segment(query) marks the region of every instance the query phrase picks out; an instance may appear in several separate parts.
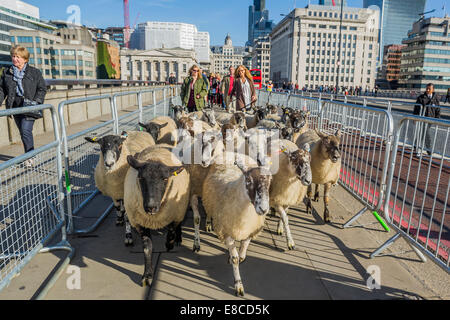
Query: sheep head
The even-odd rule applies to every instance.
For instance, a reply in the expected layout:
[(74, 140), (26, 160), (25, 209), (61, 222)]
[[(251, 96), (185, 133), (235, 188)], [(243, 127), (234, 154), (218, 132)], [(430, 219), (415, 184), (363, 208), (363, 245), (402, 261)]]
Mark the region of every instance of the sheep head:
[(243, 112), (239, 111), (234, 113), (230, 121), (231, 124), (235, 124), (237, 125), (245, 131), (247, 130), (245, 114)]
[(214, 110), (211, 108), (206, 108), (204, 109), (203, 110), (203, 114), (206, 119), (206, 122), (213, 127), (216, 125), (216, 121), (215, 114)]
[(164, 196), (168, 187), (168, 182), (170, 178), (175, 177), (184, 170), (184, 166), (168, 166), (156, 161), (141, 161), (130, 155), (128, 155), (127, 160), (130, 166), (138, 171), (138, 180), (142, 197), (142, 203), (144, 211), (148, 214), (154, 215), (158, 213), (163, 203)]
[(177, 121), (183, 117), (186, 113), (186, 109), (183, 106), (179, 105), (175, 105), (177, 106), (173, 106), (172, 109), (174, 113), (174, 117)]
[(317, 130), (316, 131), (317, 135), (320, 137), (321, 141), (321, 149), (320, 149), (323, 157), (327, 159), (330, 159), (332, 163), (337, 163), (338, 161), (341, 157), (341, 152), (339, 146), (340, 144), (341, 132), (339, 128), (335, 133), (334, 135), (328, 135)]
[(267, 214), (270, 208), (270, 200), (269, 191), (272, 178), (271, 172), (267, 168), (263, 167), (255, 167), (257, 168), (252, 168), (243, 172), (245, 177), (245, 185), (247, 193), (251, 201), (255, 208), (256, 213), (260, 215)]
[(310, 164), (311, 160), (310, 151), (310, 147), (308, 142), (299, 149), (293, 152), (288, 153), (289, 161), (293, 167), (295, 171), (297, 178), (301, 181), (303, 185), (308, 186), (312, 183), (312, 173)]
[(274, 105), (269, 104), (268, 106), (267, 104), (267, 110), (269, 114), (277, 114), (278, 112), (278, 108)]
[(219, 131), (213, 130), (209, 130), (205, 132), (204, 133), (202, 139), (202, 164), (201, 162), (202, 167), (208, 167), (211, 163), (213, 159), (214, 155), (214, 151), (216, 150), (217, 145), (221, 138), (221, 132)]
[(264, 119), (265, 119), (265, 118), (267, 114), (267, 110), (264, 108), (258, 107), (260, 108), (257, 108), (255, 112), (255, 116), (257, 121), (258, 122)]
[(160, 134), (161, 129), (167, 126), (168, 124), (167, 122), (163, 124), (159, 124), (151, 122), (147, 123), (149, 124), (144, 124), (140, 122), (138, 124), (147, 132), (153, 137), (154, 141), (157, 141)]
[(301, 128), (303, 128), (307, 123), (307, 117), (309, 116), (309, 112), (301, 111), (294, 111), (296, 112), (291, 112), (289, 116), (291, 126), (294, 130), (295, 132), (299, 132)]
[(108, 135), (104, 137), (100, 138), (95, 138), (85, 137), (85, 140), (91, 143), (96, 143), (100, 145), (102, 155), (104, 163), (105, 170), (112, 170), (114, 166), (118, 161), (121, 155), (123, 143), (128, 137), (124, 131), (121, 136), (115, 135)]

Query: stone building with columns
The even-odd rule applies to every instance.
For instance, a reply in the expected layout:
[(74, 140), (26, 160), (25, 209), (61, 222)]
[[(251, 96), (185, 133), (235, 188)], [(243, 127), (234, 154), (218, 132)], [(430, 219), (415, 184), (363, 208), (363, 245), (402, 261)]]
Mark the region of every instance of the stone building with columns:
[(189, 67), (197, 63), (195, 50), (191, 49), (173, 48), (160, 48), (162, 49), (142, 50), (135, 50), (123, 49), (120, 51), (121, 69), (121, 76), (122, 80), (157, 81), (168, 81), (170, 73), (174, 73), (178, 83), (182, 82), (184, 78), (188, 76)]

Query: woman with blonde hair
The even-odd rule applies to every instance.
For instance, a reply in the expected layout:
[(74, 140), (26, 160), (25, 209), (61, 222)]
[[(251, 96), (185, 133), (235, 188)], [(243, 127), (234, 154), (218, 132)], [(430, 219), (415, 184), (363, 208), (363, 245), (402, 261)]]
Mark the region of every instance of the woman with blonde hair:
[[(30, 54), (26, 48), (18, 45), (13, 47), (10, 52), (13, 65), (9, 68), (4, 70), (0, 79), (0, 106), (6, 97), (6, 108), (17, 108), (43, 104), (46, 93), (46, 85), (41, 72), (28, 64)], [(24, 147), (25, 153), (34, 150), (33, 129), (34, 121), (42, 117), (42, 112), (30, 112), (24, 114), (14, 115), (15, 122), (19, 130)], [(30, 168), (33, 164), (32, 158), (26, 161), (25, 166)]]
[(189, 70), (190, 76), (186, 77), (181, 87), (181, 92), (180, 94), (183, 105), (187, 106), (189, 112), (200, 111), (204, 108), (205, 104), (205, 100), (204, 98), (207, 94), (207, 89), (206, 84), (200, 72), (200, 68), (196, 65), (193, 65)]
[(255, 86), (254, 88), (253, 78), (249, 70), (245, 66), (241, 65), (236, 68), (235, 75), (235, 83), (232, 90), (231, 95), (236, 97), (236, 109), (239, 111), (243, 111), (251, 105), (253, 106), (257, 100)]

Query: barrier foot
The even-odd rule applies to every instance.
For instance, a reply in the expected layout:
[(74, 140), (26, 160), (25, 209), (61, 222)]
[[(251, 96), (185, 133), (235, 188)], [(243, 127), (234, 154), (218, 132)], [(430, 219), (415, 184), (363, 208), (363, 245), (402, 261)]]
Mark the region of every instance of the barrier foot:
[(409, 241), (407, 241), (410, 246), (422, 262), (427, 262), (427, 260), (423, 253), (417, 248)]
[(92, 226), (86, 229), (73, 230), (70, 234), (72, 235), (76, 235), (89, 233), (92, 232), (97, 229), (97, 228), (104, 219), (109, 213), (113, 207), (114, 206), (112, 202), (108, 207), (98, 219)]
[(380, 255), (383, 251), (393, 244), (400, 236), (400, 233), (396, 233), (395, 235), (388, 240), (380, 247), (376, 250), (370, 255), (370, 258), (373, 258)]
[(343, 228), (347, 228), (351, 227), (354, 222), (362, 215), (366, 212), (367, 208), (368, 207), (365, 207), (362, 209), (353, 217), (347, 222), (344, 224)]
[(54, 246), (42, 248), (39, 252), (41, 253), (45, 253), (57, 250), (63, 250), (70, 251), (66, 257), (63, 261), (50, 279), (46, 284), (39, 292), (35, 299), (38, 300), (43, 300), (49, 291), (53, 286), (73, 257), (76, 250), (66, 241), (62, 241)]

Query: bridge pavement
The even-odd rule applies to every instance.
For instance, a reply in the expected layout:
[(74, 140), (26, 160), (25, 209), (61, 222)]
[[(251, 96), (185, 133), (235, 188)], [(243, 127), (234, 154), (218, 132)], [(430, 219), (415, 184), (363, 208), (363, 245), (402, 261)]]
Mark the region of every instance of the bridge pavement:
[[(276, 218), (268, 215), (264, 230), (249, 247), (247, 260), (240, 266), (241, 274), (246, 294), (244, 298), (234, 296), (232, 267), (227, 263), (227, 249), (215, 236), (204, 231), (204, 218), (201, 225), (202, 248), (199, 253), (192, 253), (193, 235), (192, 213), (188, 212), (183, 227), (183, 243), (170, 252), (166, 252), (164, 245), (165, 230), (153, 232), (154, 249), (153, 260), (155, 278), (151, 288), (140, 287), (140, 279), (143, 272), (143, 255), (141, 241), (134, 232), (135, 246), (126, 248), (123, 243), (124, 229), (115, 226), (115, 211), (111, 212), (99, 227), (89, 234), (80, 236), (69, 235), (68, 240), (75, 249), (75, 256), (47, 294), (46, 299), (79, 300), (136, 300), (147, 299), (156, 300), (187, 299), (192, 300), (215, 299), (325, 299), (450, 299), (450, 276), (431, 261), (422, 263), (402, 238), (385, 251), (385, 256), (370, 259), (369, 255), (395, 233), (385, 232), (379, 224), (342, 229), (342, 225), (363, 206), (339, 185), (332, 189), (330, 204), (332, 224), (324, 226), (322, 218), (323, 206), (321, 202), (313, 203), (315, 209), (312, 215), (306, 215), (304, 205), (289, 210), (290, 227), (296, 244), (294, 251), (287, 251), (285, 237), (276, 234)], [(65, 255), (64, 252), (38, 254), (0, 294), (0, 300), (34, 298)], [(99, 195), (75, 219), (76, 227), (82, 229), (92, 224), (96, 218), (110, 203), (109, 199)], [(381, 285), (380, 289), (369, 289), (366, 284), (369, 277), (367, 271), (371, 265), (378, 267)], [(0, 151), (5, 158), (22, 153), (20, 144)], [(373, 223), (376, 219), (368, 212), (357, 221), (361, 224)], [(73, 278), (79, 269), (80, 289), (73, 288)], [(37, 136), (37, 145), (52, 140), (49, 136)], [(94, 125), (95, 121), (82, 124), (87, 127)]]

